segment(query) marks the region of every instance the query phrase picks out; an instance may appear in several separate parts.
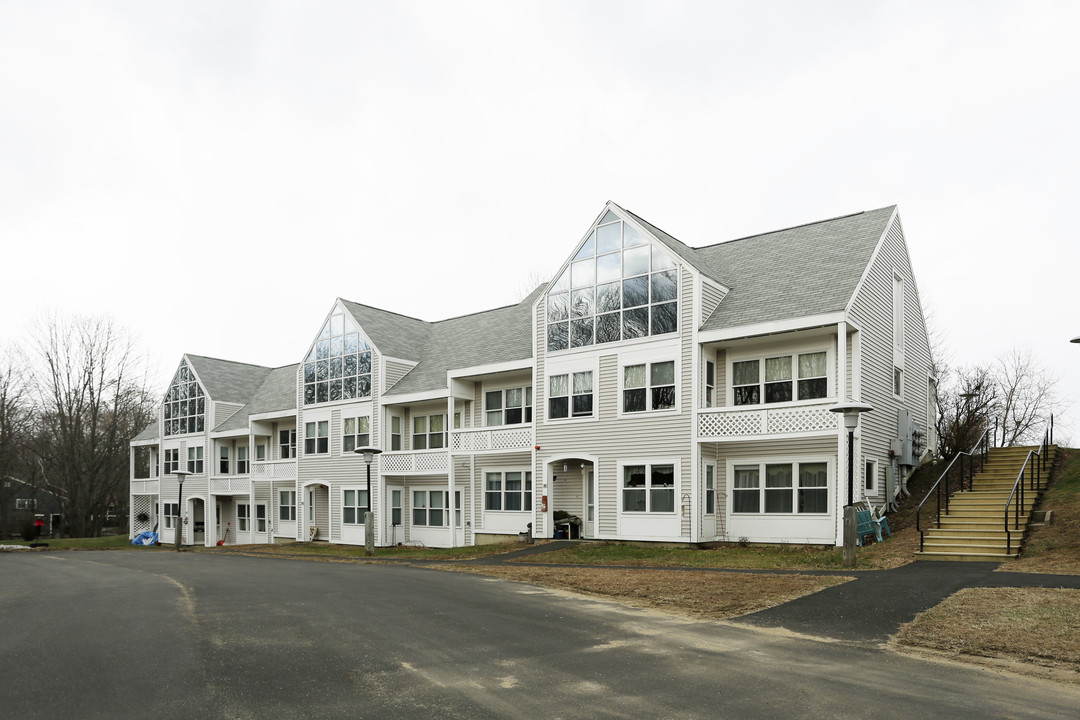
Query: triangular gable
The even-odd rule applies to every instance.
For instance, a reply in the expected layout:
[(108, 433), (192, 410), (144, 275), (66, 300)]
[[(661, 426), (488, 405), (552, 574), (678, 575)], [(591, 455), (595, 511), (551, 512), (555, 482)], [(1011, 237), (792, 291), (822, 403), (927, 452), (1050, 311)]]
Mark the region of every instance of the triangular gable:
[(309, 349), (300, 368), (303, 404), (308, 406), (341, 400), (370, 399), (372, 391), (372, 344), (353, 316), (340, 301), (336, 301)]
[(163, 436), (203, 432), (205, 428), (206, 406), (206, 395), (204, 387), (185, 356), (181, 361), (163, 400)]
[(678, 255), (627, 212), (609, 201), (602, 212), (560, 270), (546, 292), (547, 335), (546, 342), (549, 352), (637, 338), (664, 335), (678, 330)]

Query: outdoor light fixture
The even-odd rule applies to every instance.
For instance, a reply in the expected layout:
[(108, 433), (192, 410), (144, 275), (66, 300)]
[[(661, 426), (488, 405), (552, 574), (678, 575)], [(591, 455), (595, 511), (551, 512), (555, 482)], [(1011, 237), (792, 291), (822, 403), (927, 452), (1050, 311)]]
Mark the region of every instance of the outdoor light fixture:
[(178, 480), (178, 501), (177, 514), (174, 531), (175, 547), (176, 551), (180, 553), (181, 547), (181, 541), (183, 529), (181, 522), (182, 510), (182, 486), (185, 479), (191, 472), (187, 470), (178, 468), (174, 472)]
[(844, 425), (848, 432), (848, 475), (847, 479), (848, 495), (847, 504), (844, 509), (844, 565), (853, 567), (855, 563), (856, 525), (853, 493), (854, 481), (853, 436), (859, 422), (859, 414), (873, 410), (871, 405), (864, 403), (850, 400), (828, 408), (831, 412), (842, 414), (844, 419)]
[(1078, 336), (1073, 338), (1069, 341), (1072, 343), (1080, 343), (1080, 336)]
[(371, 509), (373, 506), (371, 488), (371, 465), (374, 457), (382, 452), (381, 448), (371, 447), (359, 447), (354, 450), (355, 453), (363, 456), (367, 469), (367, 494), (368, 510), (365, 514), (365, 526), (366, 552), (369, 556), (373, 554), (373, 540), (368, 542), (367, 538), (373, 538), (373, 525), (368, 523), (371, 516)]

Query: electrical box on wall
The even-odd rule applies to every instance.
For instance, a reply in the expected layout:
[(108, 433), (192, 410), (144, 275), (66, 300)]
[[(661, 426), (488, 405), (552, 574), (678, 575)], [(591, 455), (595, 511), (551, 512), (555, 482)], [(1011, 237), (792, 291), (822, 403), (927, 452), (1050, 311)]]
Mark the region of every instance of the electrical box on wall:
[(903, 467), (911, 467), (918, 464), (918, 458), (922, 455), (925, 440), (923, 431), (912, 418), (910, 411), (901, 407), (898, 411), (898, 437), (891, 441), (892, 456), (896, 458), (897, 464)]

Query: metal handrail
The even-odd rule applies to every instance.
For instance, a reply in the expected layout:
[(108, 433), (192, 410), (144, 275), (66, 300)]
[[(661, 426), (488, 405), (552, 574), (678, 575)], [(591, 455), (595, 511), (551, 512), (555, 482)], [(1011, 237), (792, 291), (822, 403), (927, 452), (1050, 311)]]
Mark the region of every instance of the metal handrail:
[[(916, 509), (916, 529), (920, 535), (920, 553), (924, 548), (924, 532), (921, 526), (921, 510), (933, 494), (936, 498), (936, 508), (934, 522), (940, 523), (942, 501), (942, 481), (944, 481), (945, 511), (947, 515), (951, 493), (949, 489), (948, 474), (958, 460), (960, 464), (960, 484), (958, 490), (964, 490), (964, 456), (968, 457), (968, 489), (970, 489), (975, 473), (974, 465), (977, 452), (981, 466), (985, 463), (991, 442), (991, 428), (987, 427), (979, 439), (972, 447), (970, 451), (959, 451), (949, 463), (945, 470), (927, 493)], [(993, 435), (996, 439), (996, 424)]]
[[(1042, 472), (1046, 469), (1049, 446), (1053, 444), (1053, 416), (1052, 413), (1045, 429), (1042, 441), (1037, 450), (1030, 450), (1027, 455), (1016, 480), (1004, 509), (1004, 529), (1006, 536), (1006, 555), (1011, 554), (1011, 531), (1009, 525), (1009, 517), (1010, 507), (1019, 490), (1019, 500), (1013, 508), (1015, 517), (1013, 525), (1014, 530), (1020, 531), (1020, 510), (1025, 504), (1025, 489), (1035, 492), (1042, 489)], [(1036, 457), (1036, 462), (1032, 464), (1032, 456)], [(1026, 488), (1024, 481), (1026, 475), (1028, 480)], [(1029, 464), (1033, 465), (1029, 471)]]

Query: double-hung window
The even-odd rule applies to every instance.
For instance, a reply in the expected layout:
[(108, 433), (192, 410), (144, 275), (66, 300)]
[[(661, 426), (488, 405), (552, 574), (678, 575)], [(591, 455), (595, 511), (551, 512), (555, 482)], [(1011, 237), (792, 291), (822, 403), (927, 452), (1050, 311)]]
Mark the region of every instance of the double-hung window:
[(712, 515), (716, 513), (715, 473), (715, 465), (707, 464), (704, 469), (705, 471), (705, 515)]
[(305, 454), (309, 455), (320, 454), (327, 454), (329, 451), (329, 439), (328, 435), (329, 421), (323, 419), (322, 421), (310, 422), (305, 423)]
[(713, 407), (715, 403), (715, 363), (710, 360), (706, 360), (705, 367), (705, 392), (704, 405), (706, 408)]
[(191, 473), (202, 473), (204, 470), (204, 450), (202, 446), (188, 448), (188, 471)]
[(279, 519), (283, 521), (296, 521), (296, 491), (279, 491)]
[(343, 523), (348, 524), (364, 524), (364, 514), (370, 510), (368, 499), (368, 494), (366, 490), (343, 490)]
[(250, 505), (246, 504), (237, 504), (237, 514), (238, 530), (242, 532), (247, 532), (250, 527)]
[(532, 511), (532, 472), (508, 471), (506, 472), (489, 472), (485, 474), (485, 510), (522, 511)]
[(532, 387), (521, 387), (489, 391), (485, 392), (485, 421), (487, 426), (494, 426), (527, 423), (532, 422)]
[(357, 448), (370, 446), (370, 417), (355, 417), (353, 418), (345, 418), (343, 423), (344, 429), (342, 452), (347, 453), (352, 452)]
[(623, 476), (622, 495), (624, 512), (659, 513), (671, 513), (675, 511), (675, 472), (673, 464), (645, 464), (623, 466)]
[(220, 455), (219, 458), (219, 474), (224, 475), (229, 474), (230, 466), (229, 447), (224, 445), (219, 448)]
[(564, 374), (549, 376), (549, 419), (555, 419), (589, 417), (593, 416), (593, 382), (592, 371), (583, 371)]
[(265, 504), (256, 504), (255, 531), (259, 533), (265, 533), (267, 529), (267, 513)]
[(171, 529), (178, 526), (179, 510), (179, 503), (164, 503), (164, 511), (165, 529)]
[(176, 472), (179, 468), (179, 448), (172, 448), (170, 449), (165, 449), (163, 455), (163, 474), (171, 474)]
[(673, 361), (666, 361), (624, 366), (623, 371), (623, 412), (628, 413), (674, 409), (675, 405), (675, 370)]
[(732, 362), (732, 393), (734, 405), (748, 405), (820, 399), (828, 397), (827, 356), (825, 350), (816, 352), (792, 354)]
[(391, 451), (398, 451), (402, 450), (402, 418), (397, 415), (390, 415), (390, 447)]
[(735, 465), (733, 469), (733, 514), (823, 514), (828, 512), (828, 466), (826, 462), (774, 462)]
[(248, 447), (245, 445), (241, 445), (236, 448), (237, 466), (236, 472), (241, 475), (249, 473), (248, 456)]
[(279, 431), (279, 455), (280, 459), (288, 459), (296, 457), (296, 429), (289, 429)]
[(445, 416), (440, 414), (427, 416), (414, 416), (413, 421), (413, 450), (440, 449), (446, 447)]

